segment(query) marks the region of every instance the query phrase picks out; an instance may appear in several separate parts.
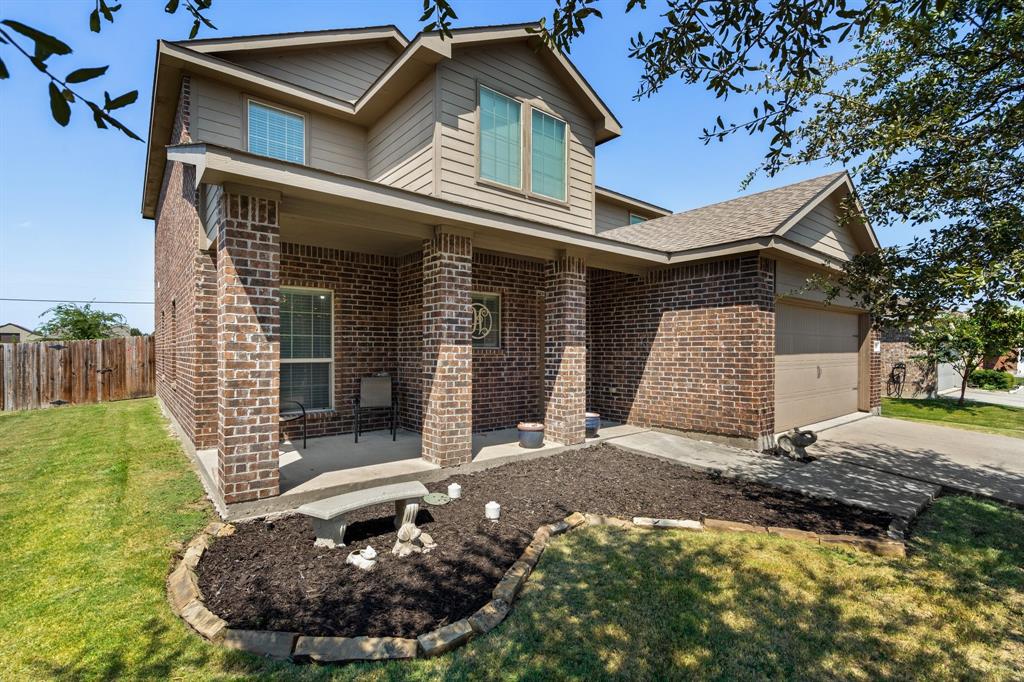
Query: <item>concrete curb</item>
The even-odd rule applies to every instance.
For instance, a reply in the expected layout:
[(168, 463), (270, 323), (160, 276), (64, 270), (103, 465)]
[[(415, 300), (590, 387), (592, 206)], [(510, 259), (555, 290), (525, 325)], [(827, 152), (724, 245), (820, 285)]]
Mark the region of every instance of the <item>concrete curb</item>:
[(503, 622), (551, 539), (570, 530), (592, 526), (608, 526), (624, 530), (674, 530), (688, 532), (734, 532), (770, 534), (832, 546), (837, 545), (882, 556), (905, 558), (905, 544), (900, 540), (886, 540), (847, 535), (822, 535), (797, 529), (756, 526), (744, 523), (710, 518), (700, 520), (636, 517), (631, 521), (613, 517), (575, 512), (561, 520), (538, 528), (532, 541), (491, 592), (493, 598), (471, 616), (412, 638), (382, 637), (317, 637), (291, 632), (242, 630), (230, 628), (226, 622), (205, 607), (195, 570), (212, 539), (232, 534), (235, 529), (231, 524), (212, 522), (189, 543), (184, 554), (167, 578), (167, 597), (173, 612), (205, 639), (223, 646), (270, 658), (337, 663), (355, 661), (407, 659), (443, 655), (494, 629)]

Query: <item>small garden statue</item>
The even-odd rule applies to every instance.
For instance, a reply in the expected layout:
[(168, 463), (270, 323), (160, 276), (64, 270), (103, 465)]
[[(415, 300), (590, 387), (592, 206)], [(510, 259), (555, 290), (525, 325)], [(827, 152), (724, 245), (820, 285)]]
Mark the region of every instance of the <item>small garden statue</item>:
[(351, 552), (346, 559), (346, 562), (364, 570), (371, 570), (376, 563), (377, 552), (370, 546), (360, 550)]
[(400, 558), (404, 558), (416, 553), (428, 553), (437, 546), (430, 535), (420, 530), (412, 523), (407, 523), (402, 525), (398, 532), (397, 540), (391, 552)]
[(811, 431), (803, 431), (798, 428), (794, 428), (791, 432), (783, 435), (778, 438), (778, 447), (785, 456), (798, 461), (806, 461), (809, 457), (805, 449), (808, 446), (814, 444), (817, 440), (817, 435)]

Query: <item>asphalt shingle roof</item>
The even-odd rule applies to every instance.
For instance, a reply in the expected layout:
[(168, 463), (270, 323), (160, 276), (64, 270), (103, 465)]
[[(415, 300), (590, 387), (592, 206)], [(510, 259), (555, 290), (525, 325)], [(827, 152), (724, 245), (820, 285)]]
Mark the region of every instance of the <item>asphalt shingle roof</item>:
[(682, 251), (772, 235), (781, 225), (817, 196), (845, 172), (838, 172), (800, 182), (632, 225), (628, 225), (600, 232), (600, 236), (632, 245), (672, 252)]

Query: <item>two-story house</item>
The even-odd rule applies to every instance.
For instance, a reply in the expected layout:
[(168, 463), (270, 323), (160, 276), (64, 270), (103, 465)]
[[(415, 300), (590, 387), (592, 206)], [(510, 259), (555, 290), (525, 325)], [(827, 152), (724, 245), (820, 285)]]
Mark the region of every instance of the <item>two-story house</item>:
[(419, 434), (420, 455), (432, 467), (470, 462), (473, 433), (542, 420), (548, 440), (570, 444), (584, 441), (584, 412), (591, 408), (611, 420), (727, 438), (763, 448), (779, 430), (878, 405), (878, 357), (866, 316), (842, 300), (825, 309), (820, 295), (804, 286), (809, 275), (878, 245), (868, 224), (838, 220), (838, 202), (853, 191), (844, 172), (678, 214), (595, 185), (596, 148), (621, 134), (619, 121), (571, 62), (522, 25), (459, 29), (449, 38), (425, 32), (408, 41), (394, 26), (158, 43), (142, 212), (154, 221), (158, 396), (191, 444), (212, 456), (216, 494), (228, 505), (279, 495), (280, 442), (295, 426), (279, 419), (294, 400), (308, 410), (310, 435), (336, 435), (353, 431), (353, 403), (361, 378), (386, 373), (393, 378), (401, 430)]

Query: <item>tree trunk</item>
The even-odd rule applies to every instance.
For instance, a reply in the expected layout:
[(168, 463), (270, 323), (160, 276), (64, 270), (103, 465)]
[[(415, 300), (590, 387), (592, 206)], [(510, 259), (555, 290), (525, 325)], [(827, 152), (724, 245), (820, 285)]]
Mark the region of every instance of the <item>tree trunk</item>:
[(965, 401), (965, 394), (968, 383), (968, 380), (971, 373), (966, 371), (963, 375), (960, 395), (958, 403), (958, 406), (963, 406)]

